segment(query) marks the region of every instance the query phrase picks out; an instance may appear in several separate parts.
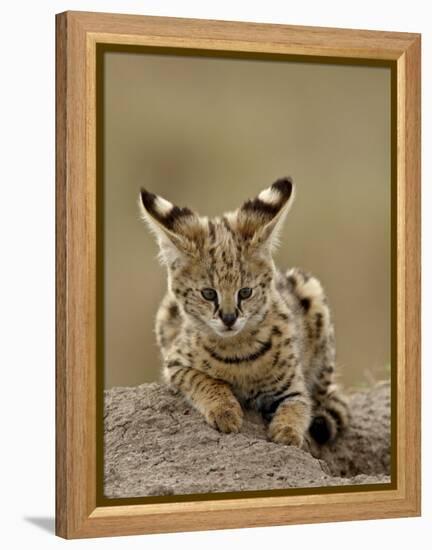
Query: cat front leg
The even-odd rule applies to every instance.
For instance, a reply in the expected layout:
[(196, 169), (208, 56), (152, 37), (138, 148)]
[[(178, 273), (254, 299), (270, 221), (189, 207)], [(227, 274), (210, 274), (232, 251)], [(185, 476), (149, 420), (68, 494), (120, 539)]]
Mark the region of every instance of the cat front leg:
[(312, 408), (311, 401), (304, 383), (301, 381), (295, 385), (295, 389), (291, 390), (275, 402), (276, 409), (268, 427), (268, 433), (270, 440), (276, 443), (301, 447), (303, 444), (305, 436), (311, 421), (311, 414)]
[(224, 433), (238, 433), (241, 428), (243, 420), (243, 411), (238, 401), (235, 397), (229, 385), (221, 380), (217, 380), (200, 371), (177, 360), (166, 361), (164, 369), (164, 377), (166, 381), (170, 386), (179, 390), (186, 399), (202, 414), (209, 425), (218, 430)]

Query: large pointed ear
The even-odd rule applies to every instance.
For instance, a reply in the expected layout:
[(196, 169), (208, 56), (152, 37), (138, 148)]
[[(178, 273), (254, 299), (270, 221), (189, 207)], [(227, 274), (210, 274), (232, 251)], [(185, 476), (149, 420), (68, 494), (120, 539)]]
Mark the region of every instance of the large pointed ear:
[(294, 185), (291, 178), (281, 178), (276, 181), (269, 187), (264, 190), (255, 198), (247, 201), (239, 208), (235, 214), (235, 222), (236, 228), (243, 238), (252, 242), (252, 244), (261, 245), (268, 244), (270, 247), (277, 243), (277, 237), (283, 221), (293, 202), (294, 198)]
[(163, 263), (171, 264), (175, 260), (180, 257), (192, 254), (202, 246), (202, 242), (204, 238), (204, 230), (202, 222), (198, 215), (188, 208), (181, 208), (174, 205), (165, 199), (144, 189), (141, 189), (139, 200), (140, 210), (143, 218), (147, 223), (150, 229), (155, 235), (159, 244), (161, 253), (160, 257)]

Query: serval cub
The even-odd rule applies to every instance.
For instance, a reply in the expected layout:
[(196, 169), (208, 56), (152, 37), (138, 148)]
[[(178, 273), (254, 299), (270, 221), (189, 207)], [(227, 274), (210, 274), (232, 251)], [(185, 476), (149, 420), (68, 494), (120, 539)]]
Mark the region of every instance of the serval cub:
[(350, 418), (347, 403), (334, 384), (335, 358), (335, 338), (328, 304), (319, 280), (296, 267), (283, 273), (275, 268), (271, 252), (281, 225), (294, 199), (294, 186), (290, 177), (278, 180), (252, 200), (247, 200), (238, 210), (213, 219), (202, 217), (187, 208), (178, 208), (163, 198), (145, 190), (141, 190), (140, 205), (144, 219), (156, 236), (160, 247), (160, 256), (168, 271), (168, 290), (158, 310), (156, 321), (156, 335), (162, 354), (164, 380), (183, 394), (211, 426), (223, 432), (238, 432), (242, 427), (243, 408), (253, 408), (261, 412), (268, 425), (268, 435), (273, 442), (302, 447), (307, 430), (319, 444), (334, 439)]

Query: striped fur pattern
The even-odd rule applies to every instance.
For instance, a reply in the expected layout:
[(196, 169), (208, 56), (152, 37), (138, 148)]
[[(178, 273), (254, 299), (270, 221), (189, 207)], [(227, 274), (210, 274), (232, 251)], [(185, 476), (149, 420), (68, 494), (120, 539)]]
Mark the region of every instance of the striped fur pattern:
[(335, 337), (328, 304), (320, 282), (313, 276), (297, 268), (283, 272), (276, 269), (271, 254), (280, 226), (293, 201), (294, 187), (291, 178), (282, 178), (251, 200), (246, 201), (238, 210), (213, 219), (202, 217), (187, 208), (180, 208), (143, 189), (140, 200), (142, 216), (156, 236), (160, 246), (161, 260), (167, 265), (168, 289), (157, 313), (156, 334), (163, 360), (163, 378), (168, 384), (182, 393), (213, 427), (223, 432), (238, 432), (241, 428), (244, 408), (253, 408), (261, 412), (268, 425), (268, 438), (277, 443), (302, 446), (308, 432), (320, 444), (333, 440), (349, 421), (349, 412), (346, 401), (334, 382), (335, 372)]

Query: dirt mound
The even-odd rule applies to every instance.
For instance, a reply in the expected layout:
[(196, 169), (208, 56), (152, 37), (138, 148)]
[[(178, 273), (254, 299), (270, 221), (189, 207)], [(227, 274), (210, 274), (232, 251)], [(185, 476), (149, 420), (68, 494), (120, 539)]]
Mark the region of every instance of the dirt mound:
[(105, 495), (112, 498), (157, 495), (185, 494), (277, 489), (296, 487), (318, 487), (339, 485), (390, 483), (390, 389), (388, 384), (382, 383), (367, 391), (351, 394), (352, 421), (350, 427), (334, 444), (321, 447), (308, 443), (303, 450), (268, 442), (261, 417), (254, 413), (246, 413), (241, 434), (222, 434), (209, 427), (198, 413), (178, 395), (174, 395), (167, 387), (152, 383), (130, 388), (118, 387), (105, 391)]

